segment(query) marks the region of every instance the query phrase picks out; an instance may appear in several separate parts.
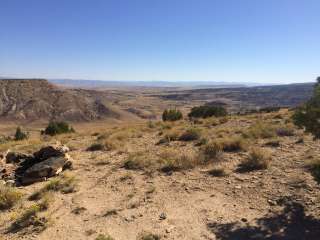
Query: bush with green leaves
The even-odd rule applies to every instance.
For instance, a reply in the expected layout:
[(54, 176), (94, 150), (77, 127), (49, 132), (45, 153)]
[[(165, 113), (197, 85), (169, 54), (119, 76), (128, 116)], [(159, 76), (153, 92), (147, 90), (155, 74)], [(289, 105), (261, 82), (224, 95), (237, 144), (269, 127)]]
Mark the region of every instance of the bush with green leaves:
[(296, 109), (293, 115), (293, 122), (299, 127), (304, 128), (306, 132), (313, 134), (316, 140), (320, 138), (320, 77), (317, 78), (317, 82), (315, 85), (313, 94), (312, 98), (308, 101), (302, 106)]
[(204, 106), (201, 106), (193, 107), (188, 115), (191, 118), (206, 118), (214, 116), (217, 117), (225, 116), (227, 115), (227, 111), (224, 107), (220, 106), (202, 105)]
[(75, 132), (75, 131), (67, 122), (61, 121), (59, 122), (51, 121), (46, 128), (43, 133), (47, 135), (53, 136), (58, 134), (69, 133)]
[(28, 137), (29, 137), (27, 132), (21, 131), (23, 130), (19, 127), (17, 127), (14, 138), (15, 141), (18, 141), (28, 139)]
[(167, 109), (163, 112), (162, 117), (163, 121), (175, 121), (180, 120), (184, 117), (183, 116), (180, 110), (174, 109)]

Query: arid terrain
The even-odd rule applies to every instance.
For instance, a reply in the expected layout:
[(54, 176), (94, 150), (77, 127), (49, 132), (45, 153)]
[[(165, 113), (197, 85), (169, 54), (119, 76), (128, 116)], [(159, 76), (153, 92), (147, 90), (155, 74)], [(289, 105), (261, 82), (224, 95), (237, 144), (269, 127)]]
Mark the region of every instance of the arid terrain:
[[(294, 94), (290, 104), (285, 95), (293, 92), (287, 92), (281, 87), (271, 95), (272, 100), (284, 99), (282, 103), (263, 105), (257, 89), (186, 90), (180, 91), (149, 89), (133, 91), (129, 89), (96, 90), (56, 88), (50, 85), (53, 89), (42, 95), (31, 92), (29, 97), (44, 98), (54, 93), (56, 100), (51, 97), (44, 103), (37, 101), (26, 106), (17, 103), (27, 102), (23, 89), (13, 88), (20, 93), (9, 92), (7, 86), (2, 87), (1, 123), (0, 130), (3, 139), (0, 144), (0, 151), (3, 156), (0, 169), (2, 176), (16, 168), (16, 162), (6, 163), (6, 152), (31, 154), (46, 146), (54, 144), (67, 146), (73, 166), (57, 176), (25, 186), (18, 185), (10, 188), (20, 197), (10, 208), (0, 210), (0, 239), (81, 239), (120, 240), (193, 239), (252, 240), (264, 239), (277, 240), (320, 239), (320, 187), (309, 168), (309, 162), (319, 158), (320, 153), (319, 142), (294, 125), (291, 120), (292, 110), (287, 107), (295, 107), (310, 97), (313, 88), (303, 85), (302, 95)], [(253, 107), (280, 106), (285, 108), (267, 113), (230, 114), (226, 116), (192, 120), (188, 119), (187, 114), (191, 107), (212, 101), (225, 102), (232, 111), (240, 110), (239, 105)], [(37, 105), (46, 110), (49, 102), (54, 110), (58, 106), (59, 119), (70, 120), (75, 132), (50, 136), (40, 134), (56, 111), (38, 111)], [(162, 112), (167, 107), (182, 109), (184, 119), (173, 122), (160, 121)], [(13, 136), (18, 125), (25, 131), (29, 132), (29, 139), (18, 141), (6, 138)], [(4, 177), (1, 184), (10, 186), (14, 183)], [(103, 106), (91, 109), (97, 98)], [(42, 121), (30, 121), (38, 117), (38, 113)], [(9, 101), (11, 108), (3, 107)], [(68, 99), (68, 105), (60, 99)], [(86, 111), (90, 111), (90, 117), (86, 117)]]

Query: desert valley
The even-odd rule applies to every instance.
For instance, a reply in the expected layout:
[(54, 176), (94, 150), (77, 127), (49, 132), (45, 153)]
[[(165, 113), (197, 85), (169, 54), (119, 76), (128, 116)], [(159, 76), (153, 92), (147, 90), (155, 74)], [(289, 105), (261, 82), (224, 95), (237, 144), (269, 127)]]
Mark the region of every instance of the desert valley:
[(320, 235), (320, 149), (314, 128), (299, 126), (296, 108), (315, 99), (314, 83), (249, 87), (243, 86), (226, 87), (154, 86), (102, 86), (90, 88), (71, 84), (55, 83), (42, 79), (0, 79), (0, 178), (0, 239), (84, 239), (107, 240), (212, 239), (231, 240), (268, 239), (273, 240), (306, 239), (317, 240)]

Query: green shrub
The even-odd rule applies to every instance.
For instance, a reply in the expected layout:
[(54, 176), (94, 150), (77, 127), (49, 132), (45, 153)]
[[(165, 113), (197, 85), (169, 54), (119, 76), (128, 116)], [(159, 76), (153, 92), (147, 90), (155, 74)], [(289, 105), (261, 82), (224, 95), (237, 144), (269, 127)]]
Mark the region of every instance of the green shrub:
[(182, 113), (180, 113), (182, 112), (176, 109), (167, 109), (163, 112), (162, 117), (163, 121), (174, 121), (181, 120), (183, 117)]
[(194, 118), (206, 118), (214, 116), (216, 117), (225, 116), (227, 115), (227, 111), (224, 107), (220, 106), (216, 106), (204, 105), (203, 106), (193, 107), (188, 115), (189, 117)]
[(18, 141), (28, 139), (29, 136), (28, 133), (21, 131), (23, 130), (19, 127), (17, 127), (14, 138), (15, 141)]
[(313, 135), (316, 139), (320, 139), (320, 77), (318, 77), (314, 89), (313, 96), (307, 103), (300, 107), (296, 109), (292, 117), (293, 118), (293, 122), (299, 127), (304, 128), (306, 132), (313, 134)]
[(58, 134), (69, 133), (75, 132), (73, 128), (66, 122), (60, 121), (62, 122), (57, 122), (51, 121), (53, 122), (49, 122), (48, 126), (46, 128), (43, 133), (47, 135), (53, 136)]

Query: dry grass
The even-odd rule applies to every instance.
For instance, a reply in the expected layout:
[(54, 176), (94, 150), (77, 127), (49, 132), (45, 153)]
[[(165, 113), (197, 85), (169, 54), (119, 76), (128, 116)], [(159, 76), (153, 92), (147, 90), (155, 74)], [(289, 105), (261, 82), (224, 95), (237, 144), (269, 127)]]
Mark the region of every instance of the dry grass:
[(165, 172), (181, 170), (188, 169), (195, 167), (195, 166), (200, 164), (199, 158), (193, 153), (183, 153), (180, 151), (176, 149), (167, 149), (163, 151), (159, 153), (159, 155), (161, 166), (161, 170)]
[(141, 233), (137, 238), (137, 240), (160, 240), (161, 238), (159, 235), (150, 233)]
[(22, 196), (22, 194), (14, 188), (9, 186), (1, 185), (0, 186), (0, 210), (7, 210), (11, 208), (18, 203)]
[(66, 173), (64, 173), (64, 174), (56, 178), (49, 181), (44, 187), (37, 191), (32, 194), (29, 198), (31, 200), (36, 200), (40, 199), (44, 196), (49, 192), (53, 192), (70, 193), (75, 191), (76, 187), (76, 181), (75, 177), (70, 175)]
[(269, 165), (271, 160), (271, 156), (270, 153), (265, 150), (261, 148), (253, 148), (250, 152), (248, 157), (241, 162), (240, 166), (240, 170), (243, 171), (247, 171), (258, 170), (267, 169)]
[(35, 228), (34, 230), (38, 232), (42, 231), (47, 228), (48, 222), (48, 221), (45, 217), (41, 217), (40, 218), (39, 213), (47, 209), (44, 205), (40, 203), (36, 203), (27, 208), (12, 224), (9, 229), (8, 232), (17, 232), (23, 229), (27, 228), (31, 226)]
[(204, 162), (217, 161), (221, 156), (221, 155), (223, 148), (220, 142), (214, 141), (212, 141), (203, 146), (201, 153), (202, 153), (202, 157), (204, 161)]
[(286, 124), (281, 126), (276, 129), (276, 132), (279, 137), (290, 136), (294, 136), (295, 134), (295, 126), (294, 128), (293, 124)]
[(140, 152), (130, 153), (128, 157), (125, 161), (124, 164), (124, 168), (128, 169), (129, 170), (142, 170), (146, 168), (152, 168), (157, 162), (157, 161), (154, 156), (147, 152), (142, 151)]
[(97, 240), (114, 240), (114, 238), (110, 237), (112, 236), (101, 234), (100, 234), (94, 239)]
[(221, 144), (223, 151), (230, 152), (234, 152), (238, 151), (247, 150), (248, 146), (248, 142), (243, 137), (237, 136), (233, 136), (231, 137), (226, 137), (220, 140), (219, 141), (220, 145)]
[(180, 135), (179, 140), (182, 141), (194, 141), (200, 139), (201, 135), (201, 133), (200, 129), (196, 128), (191, 128), (189, 129), (188, 129)]
[(268, 138), (275, 137), (276, 133), (276, 130), (274, 126), (270, 124), (259, 122), (261, 121), (259, 121), (254, 124), (250, 126), (248, 130), (243, 133), (243, 136), (246, 138), (258, 139), (261, 138)]

